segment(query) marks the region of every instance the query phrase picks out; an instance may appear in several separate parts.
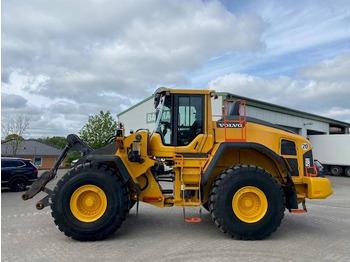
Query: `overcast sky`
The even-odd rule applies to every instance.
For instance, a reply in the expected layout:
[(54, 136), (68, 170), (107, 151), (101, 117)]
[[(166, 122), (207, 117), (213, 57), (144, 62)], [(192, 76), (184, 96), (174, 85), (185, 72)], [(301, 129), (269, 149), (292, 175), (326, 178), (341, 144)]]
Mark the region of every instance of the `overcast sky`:
[(350, 116), (350, 1), (307, 1), (263, 1), (234, 0), (219, 1), (149, 0), (129, 1), (27, 0), (2, 1), (2, 31), (1, 114), (3, 119), (10, 115), (21, 113), (31, 115), (30, 130), (26, 137), (61, 136), (77, 132), (87, 121), (89, 115), (95, 115), (101, 110), (110, 110), (113, 116), (152, 94), (157, 87), (164, 86), (175, 88), (209, 88), (233, 93), (349, 122)]

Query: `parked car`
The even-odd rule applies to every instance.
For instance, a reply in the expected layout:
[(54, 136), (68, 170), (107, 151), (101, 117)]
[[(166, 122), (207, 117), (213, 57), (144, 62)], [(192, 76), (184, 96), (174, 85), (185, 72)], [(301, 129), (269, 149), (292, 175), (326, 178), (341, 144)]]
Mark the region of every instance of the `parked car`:
[(16, 158), (2, 157), (1, 160), (1, 183), (2, 187), (9, 187), (13, 191), (22, 191), (26, 190), (27, 185), (31, 185), (38, 177), (38, 170), (36, 166), (29, 160), (20, 158)]

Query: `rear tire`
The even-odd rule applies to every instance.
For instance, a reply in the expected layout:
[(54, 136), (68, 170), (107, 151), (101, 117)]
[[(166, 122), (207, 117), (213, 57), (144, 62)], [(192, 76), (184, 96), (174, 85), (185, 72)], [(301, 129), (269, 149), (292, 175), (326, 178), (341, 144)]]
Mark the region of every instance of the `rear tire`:
[(17, 177), (19, 178), (14, 178), (14, 179), (10, 181), (9, 186), (12, 191), (17, 192), (25, 191), (27, 186), (28, 182), (25, 178), (21, 177)]
[(350, 177), (350, 167), (347, 167), (345, 170), (344, 174), (346, 175), (344, 176)]
[(236, 239), (252, 240), (265, 238), (275, 231), (280, 224), (284, 216), (285, 204), (284, 192), (273, 176), (263, 169), (250, 165), (238, 165), (224, 171), (217, 177), (212, 186), (210, 194), (210, 210), (212, 218), (217, 226), (227, 235)]
[(340, 166), (332, 166), (331, 165), (330, 170), (331, 175), (336, 176), (340, 176), (342, 174), (343, 170)]
[(52, 214), (55, 223), (60, 231), (64, 232), (64, 234), (74, 239), (84, 241), (91, 241), (104, 239), (116, 231), (121, 225), (126, 218), (129, 210), (130, 200), (129, 192), (127, 187), (118, 175), (112, 169), (102, 166), (87, 164), (82, 164), (70, 170), (57, 184), (53, 192), (51, 199), (51, 204)]

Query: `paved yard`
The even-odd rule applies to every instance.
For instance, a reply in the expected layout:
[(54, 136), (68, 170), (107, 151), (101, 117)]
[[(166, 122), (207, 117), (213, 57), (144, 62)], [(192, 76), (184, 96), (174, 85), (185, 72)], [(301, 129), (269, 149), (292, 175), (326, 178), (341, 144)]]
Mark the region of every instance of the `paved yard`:
[[(2, 231), (1, 242), (2, 261), (143, 261), (246, 261), (347, 261), (350, 257), (350, 178), (342, 177), (330, 177), (335, 193), (329, 199), (308, 201), (307, 206), (310, 211), (306, 214), (286, 214), (281, 226), (270, 238), (262, 241), (239, 241), (228, 238), (215, 226), (207, 212), (203, 209), (203, 221), (199, 224), (187, 224), (182, 221), (182, 208), (173, 208), (159, 209), (146, 204), (141, 204), (139, 217), (135, 216), (135, 209), (131, 210), (129, 217), (119, 230), (111, 237), (103, 241), (93, 242), (78, 242), (67, 237), (56, 228), (51, 217), (49, 208), (39, 211), (35, 209), (35, 204), (39, 197), (25, 202), (21, 200), (21, 193), (14, 193), (3, 189), (1, 195), (2, 208), (1, 227)], [(60, 176), (64, 173), (60, 169)]]

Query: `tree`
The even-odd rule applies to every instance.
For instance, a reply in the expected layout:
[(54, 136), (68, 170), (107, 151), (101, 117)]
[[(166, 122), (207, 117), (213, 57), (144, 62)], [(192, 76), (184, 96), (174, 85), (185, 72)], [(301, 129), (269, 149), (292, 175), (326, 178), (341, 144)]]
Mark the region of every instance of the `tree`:
[(21, 144), (23, 140), (23, 135), (26, 133), (29, 126), (30, 121), (30, 117), (28, 115), (22, 114), (17, 114), (19, 115), (8, 116), (7, 118), (3, 119), (1, 124), (2, 134), (4, 134), (8, 140), (11, 146), (12, 152), (12, 156), (16, 156)]
[(54, 137), (39, 138), (38, 141), (43, 142), (50, 145), (54, 146), (58, 148), (63, 149), (67, 143), (67, 141), (65, 137), (56, 136), (52, 136)]
[(24, 139), (23, 137), (16, 134), (10, 134), (6, 136), (5, 141), (16, 140), (24, 140)]
[(88, 121), (81, 129), (79, 132), (80, 137), (91, 147), (96, 149), (102, 147), (105, 143), (107, 139), (115, 134), (116, 126), (117, 128), (117, 123), (110, 114), (110, 110), (105, 113), (101, 110), (97, 115), (93, 116), (89, 116)]

